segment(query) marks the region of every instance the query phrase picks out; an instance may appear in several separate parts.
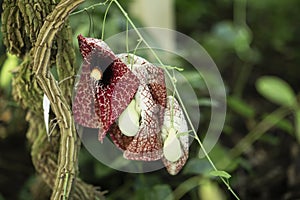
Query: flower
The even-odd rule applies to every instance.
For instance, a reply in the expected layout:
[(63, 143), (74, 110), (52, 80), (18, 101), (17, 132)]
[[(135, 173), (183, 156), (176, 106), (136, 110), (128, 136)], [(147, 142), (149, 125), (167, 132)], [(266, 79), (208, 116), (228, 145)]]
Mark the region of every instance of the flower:
[(177, 174), (184, 165), (188, 157), (189, 140), (187, 123), (182, 110), (174, 96), (167, 96), (164, 73), (163, 69), (156, 66), (141, 57), (127, 53), (115, 55), (105, 43), (99, 39), (87, 38), (79, 35), (78, 39), (81, 53), (84, 59), (79, 80), (76, 86), (76, 92), (73, 103), (73, 111), (75, 122), (83, 126), (91, 128), (99, 128), (99, 133), (98, 137), (101, 142), (108, 132), (115, 145), (123, 151), (124, 158), (131, 160), (153, 161), (161, 159), (166, 167), (168, 172), (173, 175)]
[(160, 133), (163, 122), (164, 111), (166, 104), (166, 88), (163, 70), (157, 67), (140, 57), (130, 54), (124, 54), (126, 53), (117, 55), (132, 71), (138, 78), (140, 82), (135, 98), (136, 105), (134, 109), (136, 109), (136, 113), (140, 113), (139, 124), (139, 128), (137, 132), (134, 136), (130, 137), (127, 136), (122, 133), (119, 126), (122, 125), (122, 119), (118, 121), (118, 126), (114, 126), (110, 132), (110, 136), (118, 147), (124, 150), (124, 157), (128, 159), (150, 161), (157, 160), (162, 158), (162, 138)]
[(79, 34), (78, 39), (81, 53), (84, 59), (82, 66), (80, 78), (76, 86), (76, 94), (73, 103), (73, 111), (75, 122), (83, 126), (91, 128), (99, 128), (99, 133), (98, 137), (100, 141), (102, 141), (110, 127), (125, 109), (131, 101), (135, 94), (139, 85), (139, 80), (121, 60), (117, 58), (107, 45), (102, 40), (91, 38), (86, 38)]

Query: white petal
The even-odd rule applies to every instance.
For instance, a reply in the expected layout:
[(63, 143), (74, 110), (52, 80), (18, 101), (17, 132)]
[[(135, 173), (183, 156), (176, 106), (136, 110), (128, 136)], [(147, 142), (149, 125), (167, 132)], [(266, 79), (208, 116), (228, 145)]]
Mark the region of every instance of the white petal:
[(135, 109), (136, 105), (135, 100), (132, 100), (130, 104), (128, 106), (123, 112), (120, 116), (118, 122), (119, 127), (122, 133), (127, 136), (134, 136), (137, 134), (139, 127), (139, 114)]
[(176, 136), (175, 130), (172, 127), (169, 131), (169, 134), (166, 140), (165, 141), (163, 149), (164, 156), (167, 160), (171, 162), (175, 162), (180, 159), (180, 158), (182, 155), (182, 151), (181, 147), (180, 142)]

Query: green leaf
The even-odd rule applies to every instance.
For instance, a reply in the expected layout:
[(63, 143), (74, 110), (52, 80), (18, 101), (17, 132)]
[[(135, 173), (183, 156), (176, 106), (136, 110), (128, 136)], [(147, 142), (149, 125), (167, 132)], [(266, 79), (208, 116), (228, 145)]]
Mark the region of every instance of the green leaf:
[(217, 170), (219, 171), (213, 171), (209, 172), (209, 175), (218, 177), (222, 177), (228, 179), (232, 176), (231, 175), (225, 171), (221, 171)]
[(285, 119), (281, 119), (276, 125), (276, 127), (277, 127), (286, 132), (290, 134), (292, 134), (294, 130), (294, 128), (292, 124), (289, 120)]
[(270, 101), (274, 103), (278, 104), (282, 106), (292, 107), (295, 105), (296, 101), (295, 93), (294, 92), (288, 83), (287, 83), (283, 80), (277, 77), (273, 76), (265, 76), (260, 78), (259, 78), (256, 83), (256, 87), (259, 93)]
[(235, 50), (239, 53), (247, 51), (250, 47), (249, 46), (251, 42), (252, 38), (252, 34), (250, 29), (246, 26), (237, 26), (235, 27), (236, 37), (234, 43)]
[(255, 109), (242, 100), (242, 99), (234, 97), (229, 97), (227, 102), (229, 107), (237, 113), (247, 118), (253, 118), (255, 114)]
[(212, 106), (217, 107), (219, 105), (218, 102), (213, 100), (209, 98), (201, 98), (199, 99), (198, 100), (198, 105), (201, 106), (214, 107)]
[(198, 192), (200, 199), (205, 200), (224, 200), (225, 198), (225, 196), (219, 186), (215, 183), (208, 179), (202, 179), (201, 181), (200, 179), (199, 189), (198, 187)]
[(290, 121), (286, 119), (282, 119), (282, 117), (277, 115), (275, 115), (265, 114), (264, 116), (263, 114), (263, 119), (267, 119), (267, 123), (268, 122), (275, 125), (278, 128), (292, 135), (293, 135), (294, 129), (293, 125)]

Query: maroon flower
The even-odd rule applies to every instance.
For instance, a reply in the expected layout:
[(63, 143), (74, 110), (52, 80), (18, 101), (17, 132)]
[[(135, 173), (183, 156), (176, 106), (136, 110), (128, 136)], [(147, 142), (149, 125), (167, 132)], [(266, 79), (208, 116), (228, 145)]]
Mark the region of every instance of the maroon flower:
[[(89, 38), (85, 38), (79, 34), (78, 39), (81, 53), (84, 59), (79, 80), (76, 86), (76, 92), (73, 104), (73, 111), (75, 122), (83, 126), (91, 128), (99, 128), (99, 133), (98, 137), (101, 142), (108, 132), (115, 145), (123, 151), (124, 158), (134, 160), (152, 161), (161, 159), (166, 167), (169, 173), (174, 175), (178, 173), (185, 163), (188, 157), (188, 151), (189, 145), (188, 138), (188, 134), (181, 134), (188, 131), (186, 120), (180, 106), (174, 97), (167, 97), (164, 74), (163, 70), (157, 67), (140, 57), (130, 54), (123, 54), (115, 55), (105, 43), (99, 39)], [(130, 125), (130, 120), (134, 121)]]
[(157, 67), (140, 57), (130, 54), (121, 54), (117, 55), (132, 71), (138, 78), (140, 82), (138, 90), (135, 96), (135, 99), (140, 108), (141, 116), (139, 129), (135, 136), (129, 137), (122, 134), (118, 126), (114, 126), (110, 132), (111, 137), (117, 146), (123, 150), (124, 150), (124, 157), (128, 159), (150, 161), (161, 159), (163, 155), (162, 152), (162, 146), (161, 127), (163, 123), (164, 111), (166, 104), (166, 88), (163, 70)]
[(73, 104), (73, 111), (75, 122), (83, 126), (91, 128), (99, 128), (99, 140), (102, 141), (110, 127), (120, 115), (128, 105), (134, 96), (137, 90), (140, 81), (137, 78), (120, 59), (115, 56), (114, 54), (104, 42), (98, 39), (90, 38), (86, 38), (79, 34), (78, 39), (81, 53), (84, 59), (82, 66), (80, 78), (76, 86), (76, 93)]

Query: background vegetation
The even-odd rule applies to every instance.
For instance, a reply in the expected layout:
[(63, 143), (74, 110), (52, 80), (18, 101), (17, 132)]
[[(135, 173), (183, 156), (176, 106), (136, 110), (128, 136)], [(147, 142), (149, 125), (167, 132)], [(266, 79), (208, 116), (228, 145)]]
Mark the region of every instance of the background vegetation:
[[(232, 175), (229, 183), (242, 199), (300, 199), (300, 193), (300, 122), (299, 99), (300, 83), (299, 79), (300, 69), (300, 25), (300, 2), (296, 0), (277, 1), (271, 0), (258, 1), (233, 0), (188, 0), (175, 0), (174, 5), (175, 26), (177, 30), (190, 36), (202, 44), (217, 64), (226, 86), (228, 98), (228, 109), (224, 130), (218, 143), (210, 155), (219, 169), (227, 171)], [(177, 176), (169, 176), (164, 169), (146, 174), (130, 174), (116, 171), (100, 163), (82, 148), (79, 159), (80, 178), (108, 192), (107, 199), (165, 199), (172, 191), (174, 199), (212, 199), (216, 200), (233, 199), (227, 188), (217, 180), (207, 176), (207, 172), (210, 168), (206, 160), (197, 158), (198, 145), (194, 142), (191, 147), (191, 155), (183, 171)], [(25, 112), (13, 101), (11, 93), (11, 79), (9, 73), (18, 63), (17, 59), (6, 54), (5, 46), (0, 44), (0, 151), (0, 199), (33, 199), (40, 191), (35, 190), (36, 185), (41, 181), (37, 177), (31, 163), (30, 152), (25, 134), (28, 126), (25, 120)], [(106, 7), (100, 6), (79, 15), (70, 16), (71, 27), (74, 33), (74, 44), (77, 48), (76, 34), (80, 33), (91, 36), (100, 37), (103, 17)], [(106, 27), (106, 36), (125, 30), (126, 21), (120, 12), (115, 6), (109, 12)], [(200, 102), (201, 111), (203, 110), (199, 133), (205, 132), (210, 115), (204, 100)], [(77, 8), (81, 10), (97, 1), (90, 1)], [(42, 192), (45, 199), (49, 197), (50, 191), (46, 187)], [(119, 2), (128, 8), (134, 1)], [(199, 83), (191, 78), (194, 87), (199, 87)], [(142, 26), (142, 21), (136, 17), (135, 23)], [(77, 50), (78, 62), (80, 64), (80, 56)]]

